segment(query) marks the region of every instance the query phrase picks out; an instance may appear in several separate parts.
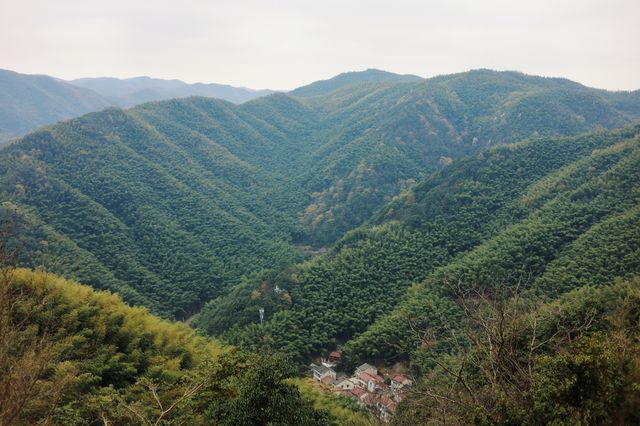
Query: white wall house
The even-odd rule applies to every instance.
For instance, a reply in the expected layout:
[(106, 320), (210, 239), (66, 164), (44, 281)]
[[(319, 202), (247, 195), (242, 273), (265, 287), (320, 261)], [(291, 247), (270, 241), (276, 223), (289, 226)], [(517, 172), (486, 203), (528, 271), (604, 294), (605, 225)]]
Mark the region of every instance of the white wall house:
[(336, 372), (332, 369), (322, 365), (318, 366), (313, 366), (312, 369), (313, 376), (315, 380), (320, 381), (326, 377), (331, 377), (334, 381), (336, 378)]

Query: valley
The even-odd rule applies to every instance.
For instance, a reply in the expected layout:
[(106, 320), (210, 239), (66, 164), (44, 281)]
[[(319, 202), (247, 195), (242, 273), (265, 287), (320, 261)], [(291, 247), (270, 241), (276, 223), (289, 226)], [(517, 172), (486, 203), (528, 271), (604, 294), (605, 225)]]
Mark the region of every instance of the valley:
[[(398, 424), (425, 424), (444, 412), (444, 423), (526, 423), (536, 419), (575, 419), (576, 412), (600, 421), (616, 409), (624, 421), (636, 420), (637, 343), (640, 258), (640, 93), (596, 90), (568, 80), (482, 69), (426, 79), (369, 69), (340, 75), (284, 93), (272, 93), (239, 103), (199, 96), (145, 103), (126, 109), (112, 107), (39, 128), (0, 149), (0, 216), (10, 227), (2, 248), (15, 256), (4, 265), (19, 268), (4, 283), (4, 292), (20, 302), (5, 313), (6, 325), (20, 320), (24, 302), (36, 315), (24, 317), (47, 338), (46, 350), (69, 355), (48, 357), (43, 399), (57, 407), (51, 412), (32, 404), (24, 420), (48, 418), (59, 425), (76, 416), (80, 425), (102, 415), (119, 425), (165, 416), (175, 423), (265, 424), (266, 418), (243, 418), (264, 394), (280, 419), (300, 415), (300, 424), (333, 424), (340, 415), (355, 425), (392, 421)], [(582, 396), (587, 405), (573, 406), (571, 391), (555, 384), (554, 377), (576, 382), (581, 390), (594, 381), (620, 397), (603, 400), (597, 392)], [(341, 354), (331, 379), (318, 386), (302, 379), (311, 361)], [(145, 407), (158, 390), (161, 400), (187, 401), (172, 413)], [(391, 391), (395, 376), (407, 379), (406, 389), (396, 393)], [(566, 412), (554, 413), (549, 404), (566, 397)], [(368, 364), (377, 371), (363, 380), (355, 369)], [(27, 353), (30, 332), (17, 330)], [(578, 367), (568, 353), (585, 360)], [(576, 367), (590, 372), (571, 376)], [(59, 312), (53, 324), (47, 311)]]

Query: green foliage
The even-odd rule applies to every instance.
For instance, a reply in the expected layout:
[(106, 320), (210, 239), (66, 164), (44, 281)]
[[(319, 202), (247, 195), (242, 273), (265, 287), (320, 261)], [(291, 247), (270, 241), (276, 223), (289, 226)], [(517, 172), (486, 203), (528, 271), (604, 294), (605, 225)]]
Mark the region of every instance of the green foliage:
[[(625, 125), (635, 114), (635, 96), (592, 90), (568, 81), (481, 70), (422, 81), (392, 81), (374, 72), (368, 84), (350, 84), (362, 76), (350, 75), (309, 88), (309, 98), (278, 94), (239, 105), (199, 97), (148, 104), (126, 111), (111, 108), (35, 132), (0, 151), (0, 215), (20, 227), (18, 237), (2, 244), (19, 249), (18, 263), (76, 278), (96, 288), (119, 292), (128, 303), (142, 305), (167, 318), (193, 319), (194, 326), (262, 356), (247, 355), (199, 336), (185, 326), (167, 323), (106, 293), (98, 293), (40, 272), (16, 271), (0, 311), (9, 350), (0, 354), (1, 365), (17, 364), (17, 379), (7, 381), (38, 392), (19, 411), (21, 422), (151, 424), (331, 424), (344, 414), (353, 425), (363, 421), (344, 400), (330, 398), (289, 380), (296, 370), (275, 349), (299, 363), (340, 346), (345, 370), (361, 362), (406, 363), (420, 380), (418, 391), (400, 405), (399, 425), (414, 421), (492, 424), (589, 424), (637, 422), (638, 311), (637, 276), (640, 266), (640, 127), (558, 138), (595, 128)], [(309, 244), (333, 244), (302, 263), (304, 246)], [(265, 323), (259, 324), (258, 309), (264, 309)]]
[(208, 414), (215, 424), (238, 426), (247, 425), (299, 425), (304, 426), (329, 424), (328, 412), (315, 410), (311, 401), (303, 399), (298, 388), (295, 384), (288, 383), (284, 380), (294, 375), (295, 369), (286, 363), (286, 359), (277, 355), (264, 355), (255, 359), (254, 366), (244, 374), (239, 383), (237, 396), (225, 404), (212, 408)]
[[(285, 381), (296, 371), (281, 355), (261, 356), (247, 355), (199, 336), (185, 325), (165, 321), (151, 315), (145, 309), (128, 307), (115, 295), (90, 289), (46, 273), (17, 270), (2, 270), (2, 308), (0, 320), (1, 340), (0, 363), (3, 373), (0, 383), (0, 423), (34, 424), (40, 421), (63, 425), (84, 424), (208, 424), (261, 425), (328, 424), (333, 420), (327, 413), (313, 409), (313, 401), (301, 397), (296, 387)], [(3, 408), (18, 405), (17, 415), (8, 418)]]
[[(33, 134), (5, 149), (1, 159), (3, 191), (14, 200), (18, 216), (30, 217), (30, 252), (25, 254), (31, 266), (43, 266), (48, 270), (79, 279), (95, 287), (120, 291), (132, 303), (143, 303), (158, 313), (168, 316), (186, 318), (221, 289), (244, 274), (266, 266), (284, 265), (297, 259), (298, 255), (288, 242), (298, 227), (293, 218), (296, 205), (285, 197), (272, 197), (271, 192), (285, 184), (266, 173), (261, 174), (203, 135), (179, 139), (171, 134), (162, 135), (149, 124), (134, 117), (134, 112), (108, 110), (62, 124), (49, 130)], [(70, 244), (78, 256), (69, 270), (66, 249)], [(133, 293), (140, 294), (144, 299), (127, 297)]]
[[(343, 84), (336, 80), (336, 89), (321, 96), (301, 97), (279, 93), (239, 105), (213, 99), (195, 98), (150, 103), (125, 111), (112, 108), (34, 132), (0, 152), (0, 191), (7, 202), (2, 209), (25, 224), (23, 266), (41, 267), (99, 288), (117, 291), (130, 303), (144, 305), (165, 317), (187, 319), (246, 275), (268, 268), (278, 268), (303, 260), (292, 243), (330, 244), (361, 223), (401, 191), (407, 200), (421, 196), (410, 189), (416, 181), (441, 168), (455, 168), (456, 161), (490, 146), (514, 142), (525, 137), (571, 134), (599, 127), (612, 127), (628, 123), (628, 118), (610, 105), (607, 94), (564, 81), (482, 70), (425, 80), (399, 78), (374, 72), (346, 77), (362, 84)], [(411, 281), (422, 279), (430, 268), (447, 260), (437, 251), (425, 252), (427, 268), (402, 278)], [(389, 307), (386, 301), (376, 306), (368, 299), (362, 300), (366, 324)], [(446, 226), (426, 238), (440, 241), (455, 228)], [(517, 172), (530, 179), (533, 165), (521, 160)], [(391, 298), (400, 297), (408, 282), (389, 287)], [(467, 196), (476, 198), (483, 189), (468, 181)], [(489, 202), (481, 203), (486, 194), (476, 200), (487, 210), (495, 207)], [(199, 324), (217, 332), (219, 325), (206, 326), (204, 314)], [(355, 324), (347, 334), (362, 331), (362, 324)], [(286, 289), (293, 299), (294, 290)]]
[(306, 398), (314, 401), (314, 407), (318, 410), (326, 410), (337, 420), (337, 424), (345, 426), (371, 426), (379, 424), (379, 421), (354, 401), (342, 396), (333, 394), (328, 392), (320, 386), (318, 382), (308, 378), (297, 378), (289, 381), (293, 383), (300, 389), (300, 393)]
[[(549, 139), (496, 148), (448, 167), (413, 188), (376, 213), (371, 225), (350, 232), (327, 254), (298, 266), (294, 280), (282, 280), (277, 284), (292, 296), (292, 306), (270, 305), (269, 321), (261, 328), (254, 324), (243, 329), (240, 321), (223, 336), (230, 341), (251, 348), (256, 348), (256, 342), (270, 342), (273, 346), (291, 351), (299, 360), (343, 344), (345, 365), (374, 360), (388, 362), (413, 358), (422, 341), (421, 329), (440, 335), (460, 319), (461, 312), (449, 290), (450, 285), (459, 282), (483, 286), (493, 282), (509, 282), (523, 275), (529, 276), (528, 287), (550, 299), (572, 288), (609, 281), (638, 271), (640, 236), (638, 232), (638, 187), (640, 164), (637, 129), (625, 131), (597, 133), (570, 139)], [(197, 324), (219, 323), (221, 312), (204, 310)], [(258, 288), (255, 280), (248, 288)]]
[(636, 277), (625, 281), (617, 281), (614, 285), (586, 286), (572, 291), (549, 303), (541, 303), (535, 296), (517, 293), (506, 299), (465, 300), (467, 324), (460, 338), (468, 337), (471, 344), (458, 346), (449, 351), (442, 351), (437, 342), (424, 350), (425, 356), (430, 357), (433, 367), (403, 403), (394, 422), (399, 425), (412, 424), (490, 424), (557, 425), (634, 424), (638, 422), (640, 359), (638, 308), (640, 301), (640, 280)]

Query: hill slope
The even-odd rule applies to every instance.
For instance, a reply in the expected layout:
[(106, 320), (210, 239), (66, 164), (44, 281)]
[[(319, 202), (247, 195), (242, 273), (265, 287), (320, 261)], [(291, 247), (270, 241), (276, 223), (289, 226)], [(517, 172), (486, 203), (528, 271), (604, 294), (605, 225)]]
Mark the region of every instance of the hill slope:
[(25, 227), (23, 265), (44, 268), (101, 288), (119, 291), (129, 303), (142, 304), (162, 315), (183, 319), (198, 311), (207, 300), (220, 296), (229, 285), (239, 282), (242, 275), (294, 263), (302, 258), (293, 243), (331, 243), (362, 222), (399, 192), (462, 156), (477, 154), (481, 149), (537, 135), (560, 135), (629, 123), (627, 118), (591, 90), (565, 80), (545, 79), (518, 74), (478, 71), (411, 83), (369, 83), (344, 87), (323, 97), (303, 98), (278, 93), (239, 105), (213, 99), (193, 98), (146, 104), (126, 111), (113, 108), (33, 132), (0, 152), (0, 188), (4, 198), (3, 212), (19, 219)]
[(80, 116), (87, 113), (97, 111), (109, 106), (132, 107), (146, 102), (198, 96), (218, 98), (239, 104), (274, 92), (269, 90), (255, 90), (219, 84), (188, 84), (178, 80), (165, 80), (142, 77), (129, 79), (103, 78), (87, 78), (74, 80), (68, 82), (45, 75), (26, 75), (7, 70), (0, 70), (0, 145), (13, 138), (21, 136), (41, 126)]
[(6, 70), (0, 70), (0, 144), (14, 137), (20, 136), (37, 127), (77, 116), (106, 107), (111, 103), (93, 91), (77, 87), (60, 80), (42, 75), (25, 75)]
[[(415, 358), (417, 354), (415, 330), (430, 328), (437, 332), (453, 325), (461, 314), (450, 291), (451, 283), (482, 286), (508, 282), (526, 275), (528, 287), (550, 298), (577, 287), (599, 284), (640, 271), (639, 175), (640, 165), (640, 128), (623, 131), (600, 132), (569, 139), (545, 139), (495, 148), (453, 164), (403, 194), (377, 213), (371, 224), (350, 232), (326, 255), (277, 274), (262, 274), (235, 287), (226, 297), (213, 301), (201, 313), (197, 323), (215, 334), (237, 325), (225, 334), (231, 341), (251, 347), (262, 336), (302, 359), (342, 344), (347, 365), (365, 361), (388, 361)], [(262, 327), (255, 326), (254, 318), (237, 313), (254, 311), (259, 306), (266, 306), (268, 322)]]
[(320, 130), (313, 136), (318, 139), (318, 146), (309, 156), (303, 180), (313, 193), (313, 200), (301, 220), (318, 243), (332, 243), (348, 230), (361, 223), (399, 191), (456, 158), (477, 153), (484, 148), (532, 137), (570, 135), (602, 127), (609, 128), (622, 126), (630, 121), (593, 90), (567, 80), (540, 78), (512, 72), (478, 71), (439, 77), (415, 83), (364, 85), (344, 88), (326, 96), (310, 100), (309, 104), (327, 113), (319, 123)]
[[(284, 359), (275, 355), (257, 356), (242, 353), (199, 336), (184, 325), (160, 320), (141, 308), (129, 308), (117, 296), (88, 288), (45, 273), (3, 268), (0, 273), (0, 421), (4, 424), (110, 424), (129, 425), (152, 424), (234, 425), (241, 424), (284, 424), (327, 425), (336, 422), (327, 412), (313, 409), (311, 398), (302, 397), (296, 386), (284, 381), (296, 371)], [(352, 413), (353, 424), (366, 424), (360, 414)], [(338, 402), (324, 399), (324, 407), (339, 408)]]
[(373, 83), (388, 82), (392, 83), (403, 82), (414, 82), (422, 80), (422, 78), (414, 75), (402, 75), (376, 69), (366, 69), (368, 70), (357, 72), (348, 72), (340, 74), (330, 79), (317, 81), (307, 85), (292, 90), (289, 94), (302, 97), (308, 97), (326, 95), (338, 89), (351, 85), (366, 83)]
[[(147, 306), (157, 313), (184, 318), (198, 309), (201, 304), (244, 273), (263, 267), (288, 264), (298, 256), (288, 242), (298, 227), (293, 213), (302, 206), (294, 197), (301, 190), (277, 175), (256, 167), (236, 155), (262, 139), (268, 148), (274, 128), (253, 128), (239, 117), (230, 103), (195, 97), (190, 100), (168, 102), (162, 106), (168, 112), (175, 107), (185, 120), (198, 120), (202, 133), (186, 128), (183, 120), (175, 114), (172, 120), (153, 112), (155, 104), (128, 111), (109, 109), (36, 132), (5, 148), (0, 159), (3, 191), (12, 201), (4, 204), (6, 212), (20, 218), (27, 230), (25, 262), (84, 281), (98, 288), (121, 292), (128, 302)], [(144, 119), (149, 114), (158, 119)], [(259, 156), (257, 148), (252, 155)]]

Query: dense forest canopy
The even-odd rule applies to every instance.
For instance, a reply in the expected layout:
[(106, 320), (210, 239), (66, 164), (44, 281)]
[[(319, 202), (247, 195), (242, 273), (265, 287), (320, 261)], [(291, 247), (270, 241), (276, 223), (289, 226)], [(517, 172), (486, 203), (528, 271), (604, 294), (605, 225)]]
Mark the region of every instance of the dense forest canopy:
[[(640, 261), (638, 216), (640, 156), (640, 128), (596, 133), (567, 139), (546, 139), (495, 148), (449, 166), (406, 192), (376, 214), (371, 223), (349, 233), (327, 254), (280, 273), (259, 274), (235, 286), (226, 296), (213, 301), (200, 314), (197, 324), (213, 333), (225, 333), (232, 342), (251, 346), (258, 335), (266, 335), (277, 347), (290, 349), (293, 355), (302, 359), (349, 340), (343, 348), (351, 364), (376, 359), (385, 362), (411, 357), (415, 349), (415, 327), (445, 327), (459, 315), (445, 284), (458, 281), (511, 280), (516, 272), (527, 274), (532, 288), (550, 298), (576, 287), (610, 281), (636, 272)], [(266, 306), (269, 322), (258, 328), (252, 314), (259, 306)], [(273, 294), (276, 285), (282, 292)]]
[[(170, 323), (151, 315), (144, 308), (131, 308), (115, 295), (91, 289), (46, 273), (3, 268), (0, 278), (0, 383), (0, 422), (7, 425), (54, 424), (67, 425), (108, 424), (129, 425), (187, 424), (194, 425), (248, 425), (271, 424), (332, 425), (338, 420), (333, 413), (342, 413), (341, 402), (327, 394), (322, 400), (322, 409), (313, 408), (314, 400), (305, 388), (303, 395), (296, 384), (287, 380), (296, 373), (286, 359), (276, 354), (255, 355), (244, 353), (204, 338), (182, 324)], [(353, 425), (368, 425), (365, 415), (349, 412)]]
[[(27, 424), (39, 421), (60, 424), (336, 424), (366, 425), (372, 421), (343, 399), (326, 394), (303, 380), (292, 380), (300, 366), (339, 348), (342, 369), (349, 372), (364, 361), (383, 367), (399, 366), (415, 379), (415, 386), (398, 408), (396, 424), (546, 424), (636, 423), (639, 399), (640, 156), (640, 93), (594, 90), (568, 80), (482, 70), (427, 79), (369, 70), (361, 73), (347, 73), (285, 93), (278, 93), (241, 104), (200, 97), (148, 103), (126, 110), (111, 108), (40, 129), (0, 149), (0, 217), (15, 230), (1, 242), (16, 257), (12, 264), (3, 264), (0, 361), (5, 369), (17, 363), (16, 375), (0, 377), (0, 398), (14, 382), (25, 389), (7, 399), (0, 417)], [(218, 341), (169, 320), (183, 320)]]
[(482, 70), (427, 80), (373, 81), (363, 72), (362, 83), (339, 84), (328, 95), (305, 98), (280, 93), (240, 105), (212, 99), (194, 98), (146, 104), (126, 111), (113, 108), (36, 131), (2, 150), (0, 157), (0, 186), (5, 198), (2, 209), (25, 225), (24, 266), (39, 266), (102, 289), (118, 290), (128, 302), (147, 306), (155, 312), (173, 318), (186, 318), (245, 274), (292, 264), (302, 258), (293, 244), (329, 244), (370, 217), (372, 213), (415, 182), (455, 160), (494, 145), (514, 142), (526, 137), (571, 134), (600, 127), (619, 127), (630, 122), (625, 111), (616, 109), (606, 94), (566, 81)]

